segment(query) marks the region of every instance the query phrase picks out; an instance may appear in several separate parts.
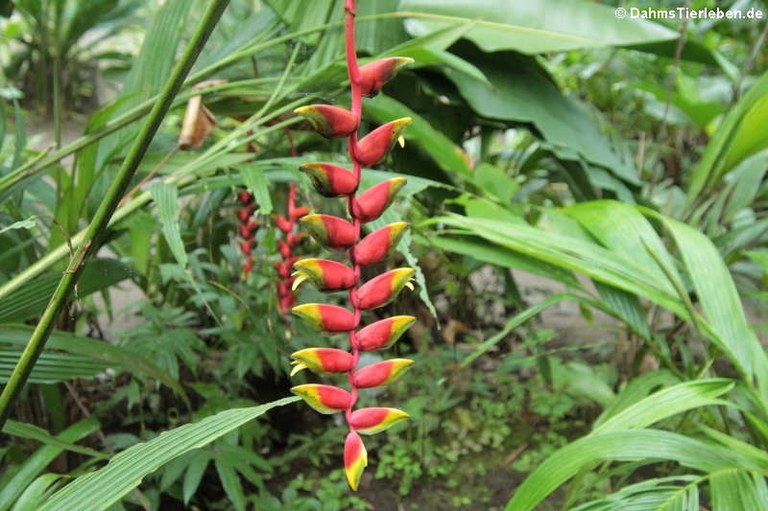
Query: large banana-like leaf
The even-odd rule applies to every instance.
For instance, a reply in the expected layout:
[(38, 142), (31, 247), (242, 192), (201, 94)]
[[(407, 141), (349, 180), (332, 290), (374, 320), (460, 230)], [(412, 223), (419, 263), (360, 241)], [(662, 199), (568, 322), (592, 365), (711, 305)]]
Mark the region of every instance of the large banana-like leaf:
[(80, 510), (99, 511), (107, 509), (140, 484), (145, 477), (172, 460), (190, 451), (203, 447), (272, 409), (297, 401), (299, 397), (291, 397), (254, 407), (227, 410), (193, 423), (163, 433), (148, 442), (137, 444), (115, 455), (107, 465), (96, 471), (81, 476), (54, 494), (39, 506), (39, 511), (65, 511)]
[(475, 20), (477, 25), (465, 36), (483, 50), (489, 52), (512, 49), (530, 55), (548, 52), (611, 46), (626, 46), (677, 39), (677, 32), (660, 25), (642, 20), (622, 19), (617, 17), (613, 8), (596, 3), (579, 0), (562, 1), (556, 0), (539, 0), (535, 2), (523, 0), (402, 0), (400, 4), (400, 11), (410, 17), (406, 25), (410, 33), (419, 35), (449, 26)]

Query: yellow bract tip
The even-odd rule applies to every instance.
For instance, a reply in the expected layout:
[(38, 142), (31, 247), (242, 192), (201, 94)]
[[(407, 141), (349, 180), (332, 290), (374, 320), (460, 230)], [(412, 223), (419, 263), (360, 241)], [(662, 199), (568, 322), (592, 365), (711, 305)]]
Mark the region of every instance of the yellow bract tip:
[(294, 281), (292, 287), (292, 291), (294, 291), (299, 287), (301, 283), (302, 283), (309, 278), (308, 277), (305, 273), (298, 271), (293, 273), (295, 274), (293, 275), (298, 275)]
[(290, 377), (292, 377), (296, 374), (305, 369), (307, 369), (307, 366), (303, 363), (298, 361), (294, 361), (295, 366), (293, 368), (290, 374)]

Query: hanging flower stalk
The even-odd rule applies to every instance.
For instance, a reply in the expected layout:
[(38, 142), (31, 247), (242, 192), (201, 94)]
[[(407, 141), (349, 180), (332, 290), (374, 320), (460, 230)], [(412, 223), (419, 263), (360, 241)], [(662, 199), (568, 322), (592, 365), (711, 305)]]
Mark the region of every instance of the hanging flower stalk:
[[(255, 218), (254, 214), (258, 206), (253, 195), (244, 186), (238, 190), (238, 200), (240, 204), (237, 213), (239, 224), (239, 233), (241, 238), (240, 247), (244, 260), (242, 267), (243, 274), (246, 279), (252, 270), (254, 261), (253, 253), (256, 243), (255, 236), (260, 226), (260, 222)], [(256, 146), (250, 141), (247, 147), (248, 152), (253, 153), (257, 152)], [(252, 135), (253, 131), (249, 130), (247, 135)]]
[(239, 223), (239, 232), (241, 239), (240, 244), (240, 248), (245, 260), (242, 266), (242, 269), (246, 277), (252, 270), (254, 261), (252, 253), (256, 243), (255, 236), (260, 224), (254, 215), (257, 205), (255, 201), (254, 196), (242, 187), (238, 192), (238, 200), (240, 204), (237, 214)]
[(281, 257), (280, 261), (275, 262), (275, 268), (280, 278), (278, 284), (279, 310), (284, 315), (288, 315), (295, 302), (295, 298), (292, 288), (295, 278), (291, 273), (291, 269), (298, 257), (293, 256), (293, 250), (303, 237), (302, 233), (296, 232), (297, 221), (309, 212), (309, 207), (297, 207), (295, 203), (296, 191), (296, 183), (291, 183), (289, 191), (287, 218), (280, 215), (274, 215), (275, 224), (283, 234), (283, 239), (278, 240), (278, 246)]
[(346, 59), (351, 88), (351, 110), (329, 105), (312, 105), (296, 109), (297, 113), (307, 118), (317, 132), (328, 138), (348, 138), (352, 170), (327, 163), (309, 163), (300, 168), (308, 175), (317, 192), (327, 197), (346, 198), (350, 220), (323, 214), (313, 214), (303, 217), (301, 222), (318, 242), (331, 249), (347, 252), (349, 264), (321, 258), (301, 259), (294, 264), (294, 289), (304, 281), (309, 281), (321, 291), (348, 291), (350, 309), (328, 304), (312, 303), (295, 306), (292, 311), (320, 332), (348, 332), (350, 351), (333, 348), (310, 348), (293, 353), (294, 374), (305, 368), (319, 375), (346, 374), (350, 390), (331, 385), (309, 384), (293, 387), (291, 391), (302, 397), (312, 408), (323, 414), (343, 413), (349, 428), (344, 445), (344, 463), (349, 486), (356, 491), (367, 461), (367, 453), (360, 435), (375, 434), (407, 418), (408, 414), (396, 408), (376, 407), (354, 409), (360, 389), (388, 385), (414, 363), (407, 359), (392, 359), (357, 368), (361, 352), (389, 348), (415, 322), (413, 316), (393, 316), (360, 328), (361, 312), (381, 307), (393, 301), (404, 287), (412, 288), (413, 268), (397, 268), (360, 283), (361, 267), (381, 262), (394, 248), (409, 225), (402, 222), (387, 225), (361, 238), (361, 225), (379, 218), (405, 183), (405, 178), (390, 179), (357, 194), (362, 168), (374, 165), (384, 158), (398, 141), (402, 144), (401, 132), (410, 122), (410, 118), (399, 119), (383, 125), (358, 140), (357, 130), (360, 122), (363, 96), (373, 97), (387, 80), (412, 59), (396, 57), (380, 60), (358, 67), (354, 38), (355, 0), (345, 0), (346, 25)]

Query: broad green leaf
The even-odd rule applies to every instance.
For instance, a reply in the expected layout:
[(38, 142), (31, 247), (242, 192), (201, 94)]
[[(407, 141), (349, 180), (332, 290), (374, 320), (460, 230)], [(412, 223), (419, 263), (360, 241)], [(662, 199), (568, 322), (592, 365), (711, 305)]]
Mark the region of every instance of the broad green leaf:
[(599, 282), (595, 282), (595, 287), (604, 301), (606, 307), (610, 309), (610, 314), (624, 322), (636, 333), (647, 340), (651, 340), (651, 333), (646, 314), (638, 297), (627, 292)]
[(238, 169), (243, 182), (250, 193), (253, 194), (260, 214), (267, 215), (271, 214), (273, 210), (273, 205), (270, 193), (270, 182), (263, 169), (256, 165), (245, 163), (234, 166)]
[(752, 470), (764, 475), (768, 473), (768, 463), (763, 460), (756, 460), (743, 457), (722, 446), (694, 439), (680, 434), (650, 429), (619, 431), (588, 435), (562, 448), (537, 467), (517, 489), (513, 497), (505, 507), (505, 511), (532, 511), (546, 497), (581, 470), (601, 461), (633, 461), (649, 463), (656, 461), (674, 461), (685, 467), (704, 472), (732, 469)]
[(513, 53), (487, 56), (468, 49), (461, 55), (473, 63), (486, 77), (490, 85), (462, 73), (449, 69), (445, 70), (446, 76), (455, 83), (461, 95), (476, 112), (485, 117), (520, 123), (530, 123), (540, 132), (551, 148), (560, 158), (575, 161), (582, 159), (606, 169), (614, 175), (627, 183), (636, 185), (640, 183), (634, 170), (617, 156), (606, 137), (581, 105), (564, 95), (542, 67), (533, 58)]
[[(58, 283), (61, 276), (53, 273), (47, 273), (37, 277), (27, 284), (0, 300), (0, 323), (24, 321), (35, 317), (42, 313)], [(82, 298), (112, 286), (134, 275), (134, 271), (130, 265), (114, 259), (100, 259), (92, 259), (85, 267), (77, 287), (77, 297)]]
[(726, 174), (742, 161), (768, 147), (768, 134), (764, 128), (768, 123), (768, 73), (766, 71), (729, 112), (708, 144), (700, 160), (692, 172), (688, 194), (688, 205), (693, 204), (703, 193), (707, 193), (715, 187)]
[(669, 417), (688, 410), (711, 405), (721, 405), (725, 403), (717, 398), (733, 388), (735, 382), (725, 379), (708, 379), (681, 383), (652, 394), (618, 413), (595, 428), (592, 434), (598, 434), (623, 430), (644, 428)]
[(765, 499), (766, 493), (766, 483), (764, 475), (734, 469), (715, 473), (709, 477), (712, 511), (754, 511), (762, 508), (768, 503)]
[(182, 268), (187, 268), (188, 264), (188, 256), (181, 235), (179, 221), (178, 190), (176, 186), (167, 183), (163, 181), (155, 181), (149, 189), (153, 199), (156, 202), (164, 236), (176, 260)]
[(699, 504), (699, 484), (703, 483), (705, 478), (689, 475), (683, 475), (664, 478), (652, 479), (628, 486), (610, 495), (577, 507), (572, 511), (701, 511)]
[(441, 235), (427, 238), (417, 238), (417, 242), (428, 247), (433, 246), (443, 250), (474, 258), (483, 262), (503, 267), (518, 269), (534, 274), (544, 276), (565, 284), (572, 289), (579, 289), (581, 285), (572, 273), (564, 270), (558, 266), (550, 264), (491, 243), (481, 238), (470, 235), (464, 235), (453, 237), (448, 237), (441, 233)]
[[(186, 402), (188, 399), (181, 385), (165, 371), (161, 369), (151, 360), (141, 355), (106, 342), (61, 331), (54, 330), (46, 344), (46, 349), (33, 370), (33, 376), (38, 369), (44, 377), (60, 376), (60, 372), (68, 368), (63, 363), (67, 358), (58, 359), (59, 367), (55, 357), (58, 352), (75, 355), (86, 361), (74, 366), (77, 371), (87, 366), (88, 361), (99, 365), (99, 373), (108, 367), (121, 368), (134, 374), (147, 376), (155, 379), (177, 392)], [(26, 325), (3, 324), (0, 330), (0, 342), (17, 347), (19, 354), (32, 334), (33, 328)], [(51, 360), (49, 368), (42, 364), (43, 360)], [(69, 379), (81, 376), (76, 374), (63, 379)], [(53, 378), (53, 381), (62, 381), (63, 378)], [(50, 359), (47, 358), (48, 352), (52, 353)]]
[[(614, 254), (634, 263), (638, 268), (642, 268), (644, 277), (653, 282), (654, 286), (670, 294), (675, 294), (675, 288), (656, 260), (648, 251), (649, 247), (659, 256), (666, 266), (674, 272), (675, 264), (673, 258), (667, 251), (662, 241), (647, 219), (633, 206), (613, 201), (591, 201), (585, 203), (577, 204), (564, 210), (568, 216), (577, 220), (583, 228)], [(675, 274), (676, 280), (680, 280), (679, 275)]]
[(272, 409), (297, 401), (299, 397), (291, 397), (254, 407), (228, 410), (187, 425), (165, 432), (150, 441), (135, 445), (114, 456), (106, 466), (96, 471), (78, 477), (74, 481), (57, 492), (44, 502), (38, 511), (70, 511), (74, 509), (87, 509), (91, 511), (99, 511), (107, 509), (140, 484), (145, 477), (175, 458), (189, 451), (203, 447)]
[(11, 420), (7, 420), (2, 431), (6, 434), (40, 442), (46, 445), (54, 446), (64, 450), (98, 458), (106, 458), (103, 454), (90, 448), (78, 446), (72, 443), (63, 441), (56, 437), (51, 435), (43, 429), (35, 425), (18, 422)]
[(593, 429), (597, 429), (605, 422), (619, 413), (640, 401), (657, 389), (666, 387), (673, 384), (679, 383), (679, 379), (674, 374), (667, 370), (657, 370), (640, 375), (630, 380), (622, 390), (618, 394), (612, 404), (608, 406), (593, 424)]
[(46, 473), (35, 479), (24, 491), (17, 499), (11, 511), (36, 511), (40, 501), (44, 498), (47, 493), (51, 491), (53, 487), (63, 476), (55, 473)]
[(760, 388), (763, 399), (768, 399), (768, 363), (765, 352), (746, 319), (737, 290), (729, 272), (717, 249), (705, 235), (688, 225), (666, 217), (661, 217), (674, 238), (695, 291), (703, 313), (714, 333), (713, 339), (732, 361), (750, 380), (754, 379)]
[[(104, 364), (81, 355), (52, 350), (48, 349), (41, 355), (33, 368), (29, 378), (30, 383), (47, 384), (81, 378), (90, 379), (102, 372), (108, 367)], [(7, 383), (23, 352), (24, 344), (12, 344), (7, 342), (5, 333), (0, 333), (0, 382)]]
[(364, 115), (369, 115), (376, 121), (382, 124), (394, 118), (411, 117), (413, 121), (404, 133), (406, 143), (415, 143), (431, 157), (440, 168), (448, 172), (458, 174), (464, 177), (470, 177), (472, 173), (468, 162), (468, 158), (464, 151), (441, 132), (435, 128), (426, 120), (395, 99), (381, 95), (364, 106)]
[[(63, 449), (57, 446), (44, 446), (33, 453), (21, 466), (15, 475), (0, 490), (0, 511), (8, 511), (14, 502), (24, 491), (51, 462), (62, 453)], [(58, 440), (67, 443), (75, 442), (91, 434), (100, 428), (99, 422), (94, 418), (88, 418), (71, 426), (56, 436)]]
[(647, 269), (634, 260), (628, 260), (594, 243), (571, 236), (556, 233), (522, 224), (512, 224), (491, 220), (475, 221), (456, 215), (436, 219), (449, 226), (458, 227), (498, 245), (570, 271), (581, 273), (593, 279), (636, 295), (642, 296), (672, 311), (682, 318), (688, 318), (688, 312), (678, 298), (667, 289), (661, 289), (655, 286), (652, 278), (648, 278)]
[(624, 46), (676, 39), (676, 32), (660, 25), (641, 20), (619, 19), (611, 7), (581, 0), (560, 1), (556, 0), (541, 0), (534, 2), (523, 0), (443, 1), (439, 0), (402, 0), (400, 10), (410, 18), (405, 26), (412, 35), (422, 35), (451, 25), (462, 24), (475, 20), (475, 26), (464, 36), (487, 52), (513, 50), (531, 55), (549, 52), (610, 46)]

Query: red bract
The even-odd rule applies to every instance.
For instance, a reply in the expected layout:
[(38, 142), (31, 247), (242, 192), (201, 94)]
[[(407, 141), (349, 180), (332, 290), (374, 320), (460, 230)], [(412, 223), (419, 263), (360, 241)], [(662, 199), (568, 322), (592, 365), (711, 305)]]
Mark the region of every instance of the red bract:
[(406, 118), (387, 123), (358, 140), (356, 131), (362, 109), (362, 95), (373, 95), (410, 59), (398, 57), (383, 59), (359, 68), (354, 45), (354, 24), (355, 0), (345, 0), (347, 66), (352, 92), (351, 111), (323, 105), (313, 105), (296, 111), (309, 118), (318, 133), (329, 138), (349, 134), (349, 153), (352, 163), (352, 170), (326, 163), (312, 163), (301, 166), (317, 191), (326, 197), (344, 197), (351, 221), (330, 215), (316, 214), (304, 216), (302, 223), (317, 241), (329, 248), (348, 250), (349, 265), (327, 259), (309, 258), (295, 263), (295, 286), (308, 279), (321, 291), (349, 290), (349, 300), (352, 310), (330, 304), (304, 304), (293, 308), (294, 312), (316, 329), (325, 332), (348, 332), (351, 353), (333, 348), (311, 348), (294, 353), (295, 365), (294, 374), (305, 367), (318, 374), (347, 372), (351, 393), (341, 394), (339, 388), (320, 385), (299, 385), (292, 390), (321, 413), (334, 413), (342, 404), (350, 431), (345, 440), (344, 453), (345, 470), (350, 487), (356, 491), (367, 462), (367, 453), (359, 434), (374, 434), (409, 416), (394, 408), (368, 408), (353, 410), (360, 390), (389, 384), (413, 364), (409, 359), (384, 360), (356, 370), (361, 351), (388, 348), (416, 321), (413, 316), (397, 316), (381, 320), (356, 331), (363, 311), (383, 306), (392, 301), (405, 286), (412, 287), (411, 279), (414, 269), (400, 268), (383, 273), (359, 285), (362, 266), (381, 262), (400, 241), (408, 225), (402, 221), (382, 227), (361, 240), (361, 225), (380, 217), (406, 182), (404, 178), (395, 178), (376, 185), (356, 197), (363, 167), (377, 164), (398, 141), (402, 141), (401, 132), (411, 120)]
[(374, 61), (366, 64), (360, 67), (360, 81), (361, 95), (373, 98), (385, 83), (390, 79), (403, 67), (414, 62), (413, 59), (405, 57), (391, 57)]
[(320, 104), (301, 107), (294, 110), (294, 112), (306, 118), (317, 132), (327, 138), (335, 138), (348, 136), (356, 131), (359, 123), (358, 117), (348, 110), (338, 107)]
[(348, 289), (354, 286), (357, 280), (352, 269), (344, 264), (325, 259), (310, 258), (298, 261), (293, 265), (296, 270), (293, 276), (296, 277), (292, 288), (295, 289), (305, 280), (310, 280), (320, 291), (335, 291)]
[(388, 180), (368, 189), (355, 200), (355, 215), (363, 222), (369, 222), (377, 219), (392, 202), (396, 195), (406, 182), (405, 178), (399, 177)]
[(390, 384), (394, 381), (414, 363), (409, 359), (390, 359), (364, 367), (354, 372), (353, 379), (354, 383), (357, 388), (371, 388)]
[(304, 304), (292, 308), (293, 313), (299, 316), (306, 321), (317, 330), (332, 333), (337, 332), (352, 331), (357, 325), (354, 313), (344, 308), (338, 306), (326, 304)]
[(306, 368), (316, 374), (326, 374), (343, 373), (351, 371), (354, 367), (354, 357), (349, 353), (343, 350), (331, 348), (308, 348), (294, 353), (290, 356), (296, 360), (291, 364), (295, 366), (291, 373), (291, 376)]
[(358, 186), (358, 182), (353, 173), (342, 167), (326, 163), (309, 163), (299, 167), (310, 179), (315, 190), (322, 195), (328, 197), (335, 197), (348, 195), (355, 192)]
[(393, 251), (399, 242), (409, 225), (404, 222), (398, 222), (381, 228), (366, 236), (362, 241), (358, 242), (354, 249), (354, 257), (357, 264), (364, 266), (379, 262)]
[(371, 435), (382, 431), (397, 423), (409, 418), (409, 415), (401, 410), (393, 408), (377, 407), (364, 408), (354, 411), (351, 415), (349, 422), (354, 429), (361, 434)]
[(394, 300), (401, 290), (405, 287), (413, 288), (411, 281), (414, 271), (412, 268), (398, 268), (380, 275), (368, 281), (359, 288), (357, 294), (358, 301), (357, 305), (360, 309), (365, 310), (377, 308), (387, 304)]
[(297, 259), (293, 254), (293, 250), (302, 238), (301, 233), (295, 233), (296, 221), (308, 213), (310, 208), (304, 207), (297, 207), (295, 203), (296, 189), (296, 184), (292, 183), (289, 190), (287, 213), (287, 218), (280, 215), (273, 216), (276, 225), (284, 236), (284, 240), (278, 240), (278, 248), (283, 261), (275, 265), (281, 280), (278, 286), (278, 305), (281, 313), (286, 316), (295, 302), (292, 286), (294, 279), (290, 274), (290, 269)]
[(399, 142), (404, 146), (404, 142), (401, 138), (401, 133), (411, 122), (411, 118), (401, 118), (381, 126), (361, 139), (355, 150), (355, 157), (362, 167), (368, 167), (376, 164)]
[(238, 228), (241, 239), (240, 245), (241, 251), (245, 257), (245, 261), (242, 266), (243, 273), (247, 276), (251, 271), (253, 267), (253, 259), (252, 252), (256, 243), (254, 238), (260, 224), (252, 216), (257, 206), (256, 205), (253, 195), (243, 189), (238, 192), (238, 200), (241, 206), (238, 211), (238, 219), (240, 224)]
[(375, 322), (358, 331), (356, 335), (356, 344), (361, 351), (368, 351), (388, 348), (393, 345), (410, 326), (415, 322), (416, 318), (412, 316), (395, 316)]
[(357, 240), (357, 236), (355, 228), (353, 224), (341, 218), (329, 215), (319, 214), (306, 215), (301, 220), (302, 224), (309, 230), (311, 235), (320, 243), (325, 245), (330, 248), (339, 249), (343, 249), (351, 247)]

